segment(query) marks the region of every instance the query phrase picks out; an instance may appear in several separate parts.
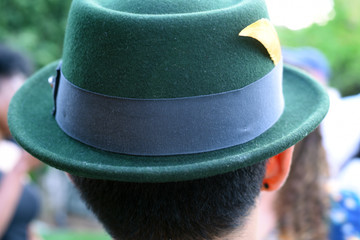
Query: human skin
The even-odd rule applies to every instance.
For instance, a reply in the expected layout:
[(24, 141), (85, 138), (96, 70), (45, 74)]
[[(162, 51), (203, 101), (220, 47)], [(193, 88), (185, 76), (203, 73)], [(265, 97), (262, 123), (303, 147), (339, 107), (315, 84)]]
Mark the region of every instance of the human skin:
[[(24, 180), (28, 172), (41, 165), (39, 160), (38, 160), (23, 150), (21, 150), (22, 152), (15, 166), (9, 172), (5, 173), (0, 184), (0, 238), (3, 236), (15, 211), (23, 189)], [(1, 77), (0, 84), (0, 141), (10, 137), (10, 132), (7, 121), (7, 113), (10, 101), (12, 97), (15, 93), (25, 81), (25, 76), (21, 74), (17, 74), (10, 77)]]
[[(263, 181), (263, 187), (261, 188), (262, 194), (270, 194), (273, 192), (278, 190), (284, 184), (289, 173), (292, 160), (292, 156), (294, 147), (293, 146), (281, 153), (268, 159), (267, 162), (265, 175)], [(219, 238), (213, 240), (237, 240), (244, 239), (257, 240), (261, 240), (262, 236), (262, 228), (266, 227), (267, 223), (266, 221), (262, 221), (263, 217), (262, 212), (259, 196), (255, 205), (251, 210), (248, 215), (245, 222), (242, 226), (228, 234)], [(67, 175), (72, 182), (72, 177), (68, 172)]]
[[(261, 195), (272, 195), (276, 191), (282, 187), (285, 182), (287, 178), (289, 173), (292, 160), (292, 156), (294, 147), (293, 146), (281, 153), (268, 159), (266, 167), (266, 171), (265, 176), (263, 180), (263, 186), (261, 189)], [(262, 234), (268, 223), (262, 219), (264, 219), (262, 208), (263, 206), (259, 203), (262, 199), (258, 197), (256, 204), (249, 215), (246, 224), (242, 228), (237, 231), (235, 231), (222, 239), (227, 240), (235, 240), (244, 239), (261, 240), (263, 236)]]
[(0, 238), (2, 237), (5, 232), (12, 217), (15, 211), (21, 195), (23, 188), (24, 181), (26, 176), (29, 171), (39, 166), (40, 162), (29, 154), (27, 152), (23, 151), (18, 162), (12, 170), (5, 174), (0, 184)]
[(10, 77), (8, 77), (0, 76), (0, 89), (0, 137), (1, 141), (2, 139), (10, 137), (10, 132), (9, 127), (7, 121), (7, 114), (11, 98), (12, 98), (15, 93), (21, 86), (24, 82), (25, 80), (25, 76), (21, 74), (16, 74)]

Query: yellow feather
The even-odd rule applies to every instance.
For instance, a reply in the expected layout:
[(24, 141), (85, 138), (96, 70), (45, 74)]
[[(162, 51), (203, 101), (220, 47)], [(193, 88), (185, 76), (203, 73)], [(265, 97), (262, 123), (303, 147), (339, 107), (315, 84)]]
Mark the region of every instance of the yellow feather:
[(275, 65), (277, 65), (281, 59), (281, 47), (279, 39), (276, 30), (268, 19), (261, 19), (251, 24), (242, 30), (239, 34), (239, 36), (244, 36), (253, 38), (259, 41), (266, 49)]

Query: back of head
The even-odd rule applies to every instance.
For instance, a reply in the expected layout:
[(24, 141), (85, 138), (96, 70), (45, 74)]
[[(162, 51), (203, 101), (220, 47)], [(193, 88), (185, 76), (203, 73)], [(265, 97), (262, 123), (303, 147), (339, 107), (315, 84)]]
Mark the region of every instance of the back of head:
[(184, 240), (206, 240), (221, 238), (242, 226), (252, 208), (259, 193), (265, 171), (265, 161), (228, 173), (208, 178), (181, 182), (159, 183), (130, 183), (106, 180), (99, 180), (75, 176), (71, 177), (87, 205), (96, 215), (113, 238), (119, 240), (157, 240), (161, 239)]
[[(283, 65), (280, 43), (274, 27), (269, 20), (264, 0), (175, 0), (123, 0), (73, 0), (65, 36), (62, 61), (51, 64), (39, 71), (13, 98), (9, 117), (11, 130), (17, 141), (42, 161), (71, 174), (85, 201), (115, 239), (216, 239), (226, 235), (245, 223), (257, 196), (264, 176), (265, 160), (281, 153), (300, 140), (317, 126), (327, 111), (328, 101), (325, 91), (310, 78), (297, 70)], [(53, 89), (46, 85), (44, 79), (49, 79)], [(38, 122), (47, 127), (39, 128)], [(48, 117), (52, 109), (53, 117)]]
[(4, 137), (9, 138), (11, 136), (7, 122), (7, 114), (10, 100), (17, 90), (23, 83), (25, 79), (31, 72), (31, 67), (30, 63), (26, 57), (20, 53), (4, 45), (0, 44), (0, 138)]
[(2, 44), (0, 44), (0, 77), (9, 77), (17, 74), (21, 74), (25, 76), (26, 76), (30, 75), (32, 68), (31, 64), (30, 63), (27, 58), (23, 55)]

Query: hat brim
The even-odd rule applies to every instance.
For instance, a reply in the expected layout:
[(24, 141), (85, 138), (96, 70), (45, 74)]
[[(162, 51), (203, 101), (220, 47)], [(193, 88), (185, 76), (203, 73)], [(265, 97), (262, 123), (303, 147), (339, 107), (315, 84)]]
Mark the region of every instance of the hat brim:
[(264, 160), (281, 152), (293, 145), (315, 129), (327, 113), (329, 103), (327, 95), (322, 87), (307, 75), (296, 69), (288, 66), (284, 66), (283, 88), (285, 100), (285, 109), (277, 123), (264, 133), (250, 142), (221, 150), (197, 154), (154, 157), (126, 155), (103, 151), (86, 145), (66, 135), (58, 126), (52, 114), (53, 103), (52, 90), (47, 82), (48, 78), (54, 74), (58, 63), (54, 62), (45, 67), (32, 76), (15, 95), (11, 101), (8, 118), (10, 128), (14, 138), (23, 148), (42, 161), (54, 167), (72, 174), (91, 178), (106, 179), (133, 182), (161, 182), (182, 181), (212, 176), (228, 172)]

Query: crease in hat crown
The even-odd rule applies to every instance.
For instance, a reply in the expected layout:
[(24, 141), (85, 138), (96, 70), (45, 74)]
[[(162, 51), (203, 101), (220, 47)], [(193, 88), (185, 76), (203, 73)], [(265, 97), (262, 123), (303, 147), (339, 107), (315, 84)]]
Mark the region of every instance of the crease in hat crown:
[[(262, 18), (268, 18), (266, 7), (263, 0), (212, 1), (123, 1), (77, 0), (73, 2), (69, 16), (64, 45), (63, 60), (63, 73), (68, 80), (81, 88), (107, 95), (122, 97), (149, 99), (186, 97), (211, 94), (239, 89), (248, 85), (264, 76), (274, 68), (273, 64), (265, 48), (256, 40), (238, 36), (239, 32), (248, 25)], [(186, 8), (201, 2), (196, 9)]]

